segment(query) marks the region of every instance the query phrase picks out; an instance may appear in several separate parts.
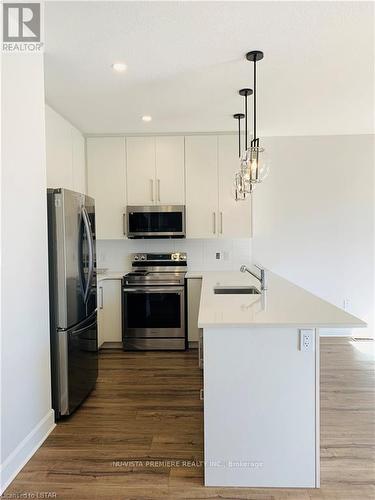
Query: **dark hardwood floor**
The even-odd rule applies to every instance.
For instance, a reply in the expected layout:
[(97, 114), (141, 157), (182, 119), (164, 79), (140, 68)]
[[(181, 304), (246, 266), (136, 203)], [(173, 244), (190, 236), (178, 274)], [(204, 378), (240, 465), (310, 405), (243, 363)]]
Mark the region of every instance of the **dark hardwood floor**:
[(374, 342), (352, 342), (348, 339), (332, 339), (321, 340), (321, 488), (317, 490), (223, 488), (203, 488), (203, 422), (202, 403), (198, 397), (203, 377), (197, 367), (197, 351), (175, 353), (127, 353), (111, 350), (101, 353), (99, 377), (96, 389), (72, 417), (58, 424), (43, 445), (22, 470), (3, 495), (11, 498), (35, 498), (45, 492), (58, 499), (149, 499), (153, 498), (190, 499), (217, 498), (225, 499), (288, 500), (328, 499), (347, 500), (374, 499), (375, 409), (375, 386), (374, 357), (369, 351)]

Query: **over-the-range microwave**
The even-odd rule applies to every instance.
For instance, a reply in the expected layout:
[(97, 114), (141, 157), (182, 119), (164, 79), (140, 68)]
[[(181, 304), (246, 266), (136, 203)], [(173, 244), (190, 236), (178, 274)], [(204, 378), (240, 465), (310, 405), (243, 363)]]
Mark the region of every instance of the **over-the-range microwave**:
[(185, 206), (181, 205), (166, 205), (160, 206), (152, 205), (150, 206), (127, 206), (126, 213), (126, 220), (127, 234), (128, 238), (185, 238)]

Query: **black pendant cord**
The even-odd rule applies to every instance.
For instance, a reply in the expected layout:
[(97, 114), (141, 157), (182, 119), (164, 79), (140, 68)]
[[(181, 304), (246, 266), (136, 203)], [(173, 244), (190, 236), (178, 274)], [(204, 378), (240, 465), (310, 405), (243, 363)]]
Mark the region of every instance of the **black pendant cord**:
[(239, 159), (241, 156), (241, 135), (240, 122), (240, 118), (238, 118), (238, 138), (239, 154)]
[(256, 96), (257, 98), (256, 91), (256, 76), (257, 78), (256, 71), (256, 60), (254, 60), (254, 93), (253, 91), (254, 99), (253, 122), (253, 139), (251, 142), (251, 146), (254, 147), (259, 147), (259, 139), (257, 136), (257, 105)]
[(248, 114), (247, 101), (248, 97), (246, 93), (245, 95), (245, 150), (247, 150), (248, 144)]
[(234, 114), (233, 117), (234, 118), (237, 120), (238, 120), (238, 139), (239, 155), (239, 159), (241, 156), (241, 130), (240, 121), (246, 116), (242, 113), (236, 113), (238, 114)]
[(254, 60), (254, 112), (253, 110), (254, 116), (254, 136), (253, 138), (256, 142), (257, 137), (256, 130), (256, 60)]
[(264, 55), (262, 51), (254, 50), (246, 54), (246, 60), (254, 62), (254, 100), (253, 123), (253, 139), (251, 142), (251, 147), (259, 147), (259, 140), (257, 136), (257, 128), (256, 130), (257, 122), (257, 115), (256, 108), (257, 104), (256, 99), (256, 76), (257, 78), (256, 69), (256, 62), (263, 59)]
[(245, 97), (245, 116), (244, 114), (245, 120), (245, 150), (249, 149), (248, 148), (248, 96), (253, 94), (253, 90), (248, 88), (244, 88), (239, 91), (239, 94), (244, 97)]

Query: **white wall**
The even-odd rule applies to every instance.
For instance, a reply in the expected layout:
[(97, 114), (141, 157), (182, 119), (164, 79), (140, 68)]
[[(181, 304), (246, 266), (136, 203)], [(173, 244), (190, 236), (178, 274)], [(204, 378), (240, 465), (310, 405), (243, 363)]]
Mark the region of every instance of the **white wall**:
[(348, 311), (369, 322), (369, 329), (352, 330), (354, 335), (374, 336), (374, 285), (373, 280), (374, 256), (374, 136), (365, 135), (359, 136), (283, 137), (265, 139), (265, 145), (272, 162), (269, 176), (254, 192), (254, 219), (253, 258), (282, 276), (340, 307), (344, 306), (344, 300), (348, 301)]
[(2, 168), (1, 193), (1, 410), (1, 490), (3, 490), (54, 426), (53, 412), (51, 408), (48, 295), (46, 185), (44, 114), (44, 90), (43, 57), (38, 54), (2, 54), (1, 99), (1, 156)]
[(81, 132), (59, 114), (46, 104), (46, 150), (47, 172), (47, 183), (48, 187), (61, 187), (80, 192), (86, 193), (86, 178), (85, 155), (85, 140)]
[[(187, 252), (188, 263), (190, 271), (215, 270), (234, 270), (239, 269), (240, 265), (251, 263), (251, 239), (173, 239), (171, 240), (101, 240), (97, 241), (97, 253), (98, 267), (105, 268), (115, 271), (125, 271), (130, 270), (130, 254), (137, 252), (164, 252), (183, 251)], [(216, 252), (221, 252), (221, 260), (216, 260)]]

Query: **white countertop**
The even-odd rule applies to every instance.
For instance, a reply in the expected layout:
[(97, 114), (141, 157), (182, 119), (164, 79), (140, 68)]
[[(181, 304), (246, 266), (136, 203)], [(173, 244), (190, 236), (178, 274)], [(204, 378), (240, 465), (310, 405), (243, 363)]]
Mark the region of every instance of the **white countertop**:
[(201, 279), (203, 276), (204, 272), (202, 271), (188, 271), (185, 276), (185, 278), (189, 279), (192, 278), (196, 278)]
[(117, 279), (121, 280), (124, 275), (125, 273), (126, 275), (126, 271), (105, 271), (107, 272), (98, 273), (97, 276), (97, 282), (99, 282), (105, 280), (112, 280)]
[(246, 295), (214, 294), (214, 287), (219, 286), (254, 286), (260, 290), (260, 282), (248, 274), (237, 271), (219, 272), (188, 273), (187, 277), (203, 277), (198, 324), (200, 328), (215, 327), (233, 327), (254, 326), (271, 327), (278, 326), (287, 327), (291, 326), (313, 328), (311, 327), (331, 328), (350, 328), (365, 327), (366, 323), (361, 320), (271, 272), (267, 271), (268, 290), (258, 295)]

